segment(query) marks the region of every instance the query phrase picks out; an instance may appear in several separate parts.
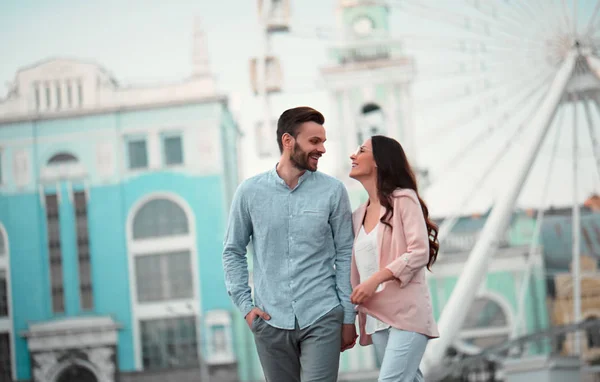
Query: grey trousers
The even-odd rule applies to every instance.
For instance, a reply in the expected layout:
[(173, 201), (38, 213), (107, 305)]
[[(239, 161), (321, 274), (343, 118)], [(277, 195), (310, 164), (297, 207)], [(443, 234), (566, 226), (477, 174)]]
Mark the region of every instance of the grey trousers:
[(297, 322), (295, 330), (286, 330), (273, 327), (259, 317), (251, 324), (259, 357), (267, 382), (337, 382), (341, 345), (341, 337), (343, 318), (343, 308), (338, 306), (322, 317), (315, 323), (304, 329), (299, 329)]

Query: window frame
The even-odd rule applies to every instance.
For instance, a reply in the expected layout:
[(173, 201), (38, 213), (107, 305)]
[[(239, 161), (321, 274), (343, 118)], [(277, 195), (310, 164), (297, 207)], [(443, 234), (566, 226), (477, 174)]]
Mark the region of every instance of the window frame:
[[(180, 167), (184, 166), (186, 162), (185, 153), (185, 148), (183, 132), (178, 130), (173, 130), (175, 131), (164, 132), (160, 134), (161, 147), (162, 161), (163, 166), (170, 168), (176, 167)], [(173, 138), (178, 138), (180, 142), (180, 149), (181, 161), (178, 163), (168, 163), (168, 159), (166, 147), (166, 141)]]
[[(145, 171), (149, 170), (150, 166), (149, 149), (149, 140), (147, 135), (141, 134), (139, 135), (130, 135), (125, 138), (125, 157), (127, 158), (126, 165), (127, 170), (131, 172), (138, 172)], [(143, 142), (145, 147), (145, 166), (140, 166), (132, 167), (132, 160), (131, 154), (130, 145), (136, 142)]]
[[(92, 264), (92, 259), (89, 211), (89, 199), (86, 190), (74, 190), (73, 195), (73, 209), (75, 224), (75, 230), (77, 254), (78, 272), (79, 305), (81, 311), (86, 312), (94, 311), (95, 307), (94, 282)], [(86, 272), (89, 279), (89, 283), (84, 283), (82, 275)], [(78, 197), (82, 199), (82, 203), (81, 208), (78, 208), (77, 201)], [(84, 222), (84, 227), (80, 226), (80, 217)], [(81, 251), (82, 247), (86, 249), (86, 256)], [(84, 303), (89, 302), (89, 307)], [(87, 296), (83, 293), (89, 293)]]
[(15, 334), (13, 330), (14, 325), (13, 320), (12, 292), (11, 287), (10, 248), (10, 241), (8, 233), (4, 225), (0, 221), (0, 236), (2, 236), (4, 241), (4, 249), (3, 256), (0, 256), (0, 267), (5, 273), (6, 286), (7, 306), (8, 315), (0, 317), (0, 334), (6, 334), (8, 337), (9, 357), (12, 379), (16, 381), (16, 368), (15, 345)]
[[(140, 332), (140, 345), (142, 361), (142, 367), (144, 370), (151, 371), (163, 370), (173, 368), (179, 368), (200, 367), (201, 347), (199, 341), (200, 338), (198, 334), (197, 315), (189, 315), (144, 319), (139, 320)], [(161, 341), (163, 351), (168, 349), (172, 345), (177, 348), (183, 345), (195, 345), (196, 353), (196, 361), (178, 365), (169, 364), (167, 360), (163, 359), (161, 365), (145, 367), (144, 356), (145, 347), (149, 345), (145, 340), (146, 338), (144, 328), (157, 323), (158, 330), (168, 331), (168, 329), (178, 329), (171, 332), (175, 333), (172, 342), (165, 341)], [(181, 334), (181, 326), (187, 323), (195, 336), (187, 336), (188, 332)], [(164, 326), (160, 328), (161, 322)]]
[[(236, 362), (236, 357), (234, 349), (234, 339), (232, 325), (233, 321), (231, 313), (225, 310), (211, 310), (206, 313), (205, 320), (207, 347), (206, 359), (208, 364), (216, 365), (219, 364), (230, 364)], [(219, 344), (223, 348), (218, 348)]]

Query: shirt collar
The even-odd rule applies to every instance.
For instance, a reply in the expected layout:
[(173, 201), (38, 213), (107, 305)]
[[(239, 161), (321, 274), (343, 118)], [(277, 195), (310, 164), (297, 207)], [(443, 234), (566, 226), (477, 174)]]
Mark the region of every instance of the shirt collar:
[[(277, 166), (278, 166), (279, 162), (271, 169), (270, 173), (271, 177), (278, 183), (286, 187), (287, 188), (289, 188), (287, 184), (285, 182), (279, 175), (276, 170)], [(314, 173), (308, 170), (307, 170), (299, 177), (298, 184), (296, 188), (305, 180), (311, 176)]]

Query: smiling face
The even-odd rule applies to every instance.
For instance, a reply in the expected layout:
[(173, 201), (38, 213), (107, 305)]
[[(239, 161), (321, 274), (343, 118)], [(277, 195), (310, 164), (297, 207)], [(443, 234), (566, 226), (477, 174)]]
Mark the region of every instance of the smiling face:
[(284, 146), (289, 149), (289, 157), (291, 162), (297, 169), (302, 170), (316, 171), (318, 167), (318, 162), (320, 158), (326, 151), (324, 145), (326, 138), (325, 130), (323, 126), (313, 121), (302, 123), (298, 128), (298, 132), (295, 139), (290, 135), (284, 136)]
[(375, 160), (373, 154), (371, 139), (367, 139), (350, 157), (352, 161), (352, 167), (349, 176), (354, 179), (358, 180), (363, 179), (367, 179), (371, 177), (376, 177), (377, 173), (377, 169)]

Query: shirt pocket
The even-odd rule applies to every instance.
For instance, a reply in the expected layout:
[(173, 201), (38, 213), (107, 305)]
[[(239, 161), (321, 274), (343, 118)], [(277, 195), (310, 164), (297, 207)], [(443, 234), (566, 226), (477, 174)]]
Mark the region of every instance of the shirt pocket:
[(299, 227), (297, 234), (299, 238), (303, 241), (313, 242), (320, 245), (328, 238), (331, 237), (331, 229), (329, 225), (329, 211), (317, 209), (302, 209), (298, 217)]

